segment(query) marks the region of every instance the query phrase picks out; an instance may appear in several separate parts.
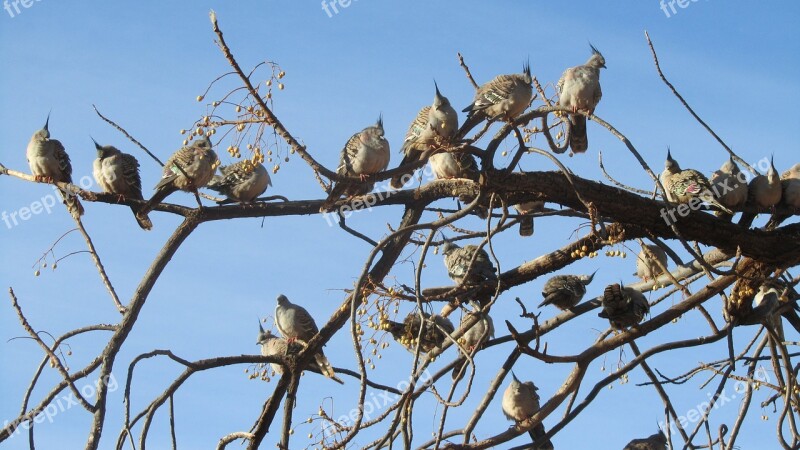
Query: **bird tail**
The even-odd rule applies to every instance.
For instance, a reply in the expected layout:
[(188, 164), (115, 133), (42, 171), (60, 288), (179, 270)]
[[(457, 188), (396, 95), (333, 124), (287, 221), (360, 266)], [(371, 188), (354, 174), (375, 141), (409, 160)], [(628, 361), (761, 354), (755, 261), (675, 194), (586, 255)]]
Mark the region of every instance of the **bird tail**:
[(150, 200), (140, 209), (135, 214), (138, 221), (142, 220), (146, 223), (150, 222), (148, 214), (156, 205), (161, 203), (166, 197), (177, 190), (177, 188), (171, 185), (166, 185), (158, 188)]
[(734, 214), (734, 212), (725, 206), (721, 204), (717, 199), (712, 198), (708, 200), (708, 204), (709, 203), (719, 209), (726, 214), (730, 215), (732, 217)]
[(570, 147), (573, 153), (583, 153), (587, 151), (588, 147), (588, 138), (587, 133), (586, 116), (575, 114), (570, 116), (570, 124), (569, 139)]
[(534, 444), (533, 448), (540, 450), (554, 450), (554, 447), (552, 443), (549, 439), (543, 437), (546, 433), (545, 427), (542, 423), (538, 423), (533, 429), (529, 430), (529, 434)]
[(224, 180), (224, 177), (218, 175), (214, 175), (207, 185), (205, 187), (209, 189), (213, 190), (217, 192), (221, 192)]
[(333, 207), (337, 200), (345, 193), (346, 189), (346, 183), (334, 183), (334, 184), (328, 196), (319, 209), (320, 213), (325, 213), (333, 211)]
[(750, 228), (751, 225), (757, 215), (758, 214), (752, 213), (742, 213), (742, 214), (738, 223), (738, 225), (739, 225), (746, 228)]
[(452, 371), (451, 376), (454, 381), (459, 381), (466, 374), (467, 370), (468, 363), (467, 359), (463, 357), (459, 357)]
[[(456, 134), (456, 140), (463, 139), (469, 132), (483, 121), (487, 117), (483, 111), (470, 111), (465, 121), (460, 128)], [(467, 110), (463, 111), (466, 112)]]
[(325, 355), (322, 352), (315, 354), (315, 360), (319, 368), (321, 373), (326, 377), (331, 379), (341, 384), (345, 383), (337, 377), (329, 361)]
[(519, 235), (525, 237), (532, 236), (534, 233), (534, 221), (533, 217), (526, 216), (519, 219)]
[[(390, 186), (395, 189), (402, 189), (405, 184), (412, 178), (412, 174), (408, 173), (404, 173), (392, 177), (390, 182)], [(400, 163), (398, 167), (416, 162), (420, 156), (418, 151), (414, 149), (406, 149), (406, 145), (409, 143), (405, 143), (403, 150), (406, 153), (403, 159)]]
[(782, 214), (778, 214), (776, 213), (771, 216), (765, 227), (765, 229), (770, 231), (776, 228), (785, 220), (790, 217), (790, 215)]
[(135, 218), (140, 227), (145, 230), (151, 230), (153, 226), (152, 222), (147, 215), (140, 216), (140, 212), (139, 208), (135, 206), (131, 206), (131, 210), (132, 210)]
[(76, 195), (70, 192), (60, 191), (59, 191), (63, 199), (63, 201), (71, 215), (77, 220), (84, 214), (84, 209), (81, 203)]

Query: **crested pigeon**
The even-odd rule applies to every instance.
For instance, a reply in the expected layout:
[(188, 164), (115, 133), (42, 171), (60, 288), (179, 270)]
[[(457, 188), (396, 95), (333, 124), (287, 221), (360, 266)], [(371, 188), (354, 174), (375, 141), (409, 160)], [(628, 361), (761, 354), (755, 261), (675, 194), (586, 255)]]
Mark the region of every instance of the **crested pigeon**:
[[(504, 392), (501, 403), (503, 412), (507, 419), (518, 423), (526, 420), (533, 416), (540, 409), (538, 389), (532, 381), (520, 382), (512, 371), (512, 381)], [(541, 422), (528, 431), (534, 444), (537, 449), (547, 449), (551, 450), (554, 448), (550, 440), (542, 438), (546, 433), (545, 426)]]
[(667, 450), (667, 439), (662, 430), (659, 430), (659, 432), (643, 439), (635, 439), (631, 441), (625, 446), (623, 450)]
[[(781, 180), (783, 192), (781, 198), (781, 205), (789, 208), (793, 208), (795, 213), (800, 212), (800, 163), (793, 166), (781, 175)], [(772, 215), (766, 226), (767, 231), (773, 229), (790, 216), (789, 214), (776, 214)]]
[[(477, 349), (485, 342), (494, 337), (494, 326), (492, 318), (488, 313), (481, 311), (476, 306), (475, 311), (471, 311), (463, 316), (461, 322), (461, 328), (465, 325), (467, 321), (476, 316), (478, 320), (467, 330), (464, 333), (459, 340), (459, 343), (473, 356)], [(460, 354), (458, 361), (454, 367), (452, 373), (452, 378), (455, 380), (460, 379), (466, 372), (465, 368), (468, 364), (466, 357)]]
[(361, 183), (354, 184), (348, 181), (334, 183), (327, 198), (320, 207), (320, 213), (331, 212), (335, 203), (343, 195), (349, 198), (369, 193), (374, 187), (374, 182), (367, 181), (368, 176), (384, 171), (389, 166), (390, 154), (389, 142), (385, 139), (382, 117), (379, 116), (377, 123), (353, 135), (347, 142), (340, 154), (340, 161), (336, 174), (343, 176), (357, 176), (361, 178)]
[[(138, 200), (143, 200), (138, 160), (133, 156), (122, 152), (114, 146), (109, 145), (101, 146), (93, 139), (97, 154), (97, 158), (93, 163), (93, 177), (104, 192), (115, 194), (122, 197)], [(153, 227), (149, 217), (137, 215), (138, 207), (130, 206), (135, 218), (142, 229), (149, 230)]]
[(600, 68), (606, 68), (604, 56), (590, 43), (592, 54), (585, 64), (567, 69), (562, 75), (557, 84), (557, 90), (559, 94), (559, 106), (570, 108), (572, 112), (569, 116), (570, 125), (569, 138), (569, 143), (573, 153), (584, 153), (588, 149), (587, 124), (585, 115), (576, 114), (578, 110), (583, 110), (589, 114), (593, 113), (602, 96), (600, 81)]
[(649, 303), (643, 294), (638, 290), (615, 283), (606, 287), (602, 299), (602, 310), (597, 316), (608, 319), (611, 325), (614, 329), (621, 330), (634, 326), (640, 323), (649, 311)]
[[(32, 173), (37, 181), (59, 182), (72, 183), (72, 168), (70, 159), (61, 142), (50, 138), (49, 125), (49, 113), (43, 128), (35, 132), (28, 143), (26, 151), (26, 157)], [(59, 192), (70, 214), (77, 220), (84, 212), (83, 207), (76, 195), (59, 188)]]
[(711, 185), (705, 176), (701, 173), (693, 169), (682, 170), (677, 161), (671, 157), (671, 152), (668, 150), (667, 158), (665, 162), (665, 168), (660, 177), (660, 180), (666, 192), (667, 199), (672, 202), (679, 203), (689, 203), (693, 198), (697, 198), (709, 204), (714, 206), (728, 214), (733, 215), (733, 212), (722, 204), (714, 197)]
[(659, 276), (664, 273), (662, 267), (667, 268), (667, 254), (662, 248), (657, 245), (644, 244), (636, 259), (636, 275), (644, 281), (654, 280)]
[[(745, 176), (741, 171), (731, 156), (721, 167), (719, 170), (713, 173), (710, 181), (716, 197), (721, 204), (734, 211), (744, 206), (748, 197), (748, 187)], [(719, 211), (715, 211), (715, 215), (724, 219), (730, 221), (732, 217), (726, 213)]]
[(431, 315), (422, 311), (424, 321), (420, 321), (420, 312), (411, 312), (406, 317), (402, 323), (389, 320), (385, 320), (381, 324), (382, 329), (392, 334), (393, 338), (411, 352), (414, 353), (418, 343), (421, 352), (427, 353), (434, 349), (443, 345), (447, 339), (447, 335), (453, 333), (455, 329), (451, 321), (445, 317), (437, 314)]
[(207, 185), (212, 178), (219, 163), (218, 158), (208, 137), (203, 136), (198, 139), (174, 152), (167, 161), (163, 168), (162, 177), (155, 187), (155, 193), (136, 215), (141, 218), (146, 217), (151, 210), (168, 196), (178, 190), (192, 192)]
[(467, 245), (463, 248), (447, 240), (442, 247), (442, 252), (444, 256), (444, 264), (447, 269), (449, 277), (458, 284), (477, 284), (489, 280), (495, 280), (497, 277), (495, 268), (486, 251), (475, 245)]
[[(432, 105), (423, 107), (419, 112), (410, 126), (401, 149), (404, 156), (399, 166), (403, 166), (418, 161), (425, 151), (443, 143), (447, 143), (458, 130), (458, 115), (447, 98), (443, 96), (435, 83), (435, 97)], [(392, 177), (391, 186), (396, 189), (401, 189), (410, 177), (410, 173)]]
[[(277, 297), (277, 302), (274, 319), (276, 327), (281, 334), (290, 344), (297, 340), (301, 341), (305, 344), (313, 338), (319, 331), (313, 318), (306, 309), (298, 305), (291, 303), (285, 295), (282, 294)], [(335, 378), (335, 374), (327, 358), (320, 347), (314, 357), (316, 362), (321, 370), (323, 375), (329, 378)]]
[(519, 220), (519, 235), (525, 237), (534, 235), (534, 218), (528, 214), (530, 214), (543, 211), (544, 207), (544, 201), (530, 201), (514, 205), (515, 210), (521, 215), (524, 215)]
[[(284, 357), (290, 354), (298, 354), (303, 348), (297, 343), (289, 344), (287, 340), (275, 335), (269, 330), (264, 330), (259, 321), (259, 331), (257, 343), (261, 348), (261, 354), (264, 356), (279, 356)], [(312, 367), (316, 368), (320, 373), (333, 380), (341, 384), (344, 384), (333, 372), (327, 359), (324, 355), (320, 358), (316, 358)], [(269, 363), (272, 370), (279, 375), (283, 374), (283, 367), (277, 363)]]
[(246, 204), (252, 203), (256, 198), (265, 192), (268, 187), (272, 185), (268, 170), (260, 163), (254, 163), (250, 160), (246, 159), (227, 166), (220, 166), (220, 171), (222, 175), (215, 175), (207, 185), (207, 188), (218, 192), (232, 200)]
[[(782, 186), (781, 179), (774, 166), (772, 157), (770, 161), (770, 166), (766, 175), (758, 175), (751, 180), (748, 189), (748, 206), (764, 209), (773, 207), (781, 201), (782, 191)], [(743, 213), (738, 224), (749, 229), (753, 221), (758, 214), (749, 212)]]
[(591, 283), (596, 271), (590, 275), (559, 275), (551, 277), (545, 284), (542, 291), (542, 295), (545, 300), (538, 305), (539, 308), (551, 304), (562, 310), (568, 309), (577, 305), (586, 293), (586, 287)]
[(500, 119), (511, 121), (524, 112), (533, 99), (532, 78), (529, 66), (526, 62), (523, 67), (523, 72), (519, 74), (500, 75), (479, 87), (476, 92), (473, 102), (462, 111), (467, 113), (467, 118), (459, 131), (458, 135), (462, 137), (478, 124), (485, 119), (494, 121)]

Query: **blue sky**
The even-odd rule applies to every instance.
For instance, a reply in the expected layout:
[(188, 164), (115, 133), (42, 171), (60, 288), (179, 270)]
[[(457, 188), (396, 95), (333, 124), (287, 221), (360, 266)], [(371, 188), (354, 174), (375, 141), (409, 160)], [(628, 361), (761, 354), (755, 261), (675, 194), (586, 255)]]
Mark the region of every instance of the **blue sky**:
[[(774, 153), (779, 171), (797, 162), (799, 118), (790, 110), (800, 99), (797, 80), (800, 4), (699, 0), (667, 17), (657, 1), (585, 2), (570, 9), (561, 2), (443, 2), (358, 0), (329, 17), (318, 2), (279, 1), (110, 3), (37, 0), (14, 16), (0, 10), (0, 136), (0, 163), (27, 172), (24, 147), (52, 108), (50, 131), (70, 152), (76, 181), (90, 175), (95, 152), (89, 136), (139, 157), (146, 196), (157, 181), (160, 167), (94, 114), (93, 103), (163, 159), (182, 144), (180, 133), (206, 112), (206, 103), (194, 101), (214, 78), (230, 70), (215, 44), (207, 14), (214, 8), (229, 45), (245, 70), (264, 60), (276, 61), (286, 72), (284, 91), (275, 91), (275, 113), (320, 162), (333, 169), (346, 138), (383, 116), (395, 166), (402, 137), (415, 113), (433, 99), (433, 79), (459, 110), (471, 101), (472, 91), (455, 57), (460, 50), (480, 84), (501, 73), (519, 72), (526, 59), (549, 93), (564, 69), (585, 62), (590, 42), (603, 52), (609, 68), (602, 73), (604, 98), (595, 112), (628, 136), (654, 170), (660, 171), (668, 144), (680, 162), (709, 174), (727, 158), (723, 150), (687, 113), (657, 77), (643, 32), (649, 30), (667, 75), (695, 109), (742, 158), (755, 162)], [(187, 241), (160, 278), (118, 360), (114, 374), (121, 383), (128, 363), (137, 353), (166, 348), (187, 359), (257, 353), (255, 318), (271, 315), (278, 292), (307, 307), (321, 324), (336, 308), (358, 275), (371, 247), (314, 216), (227, 221), (202, 225)], [(58, 335), (76, 327), (120, 320), (87, 255), (77, 254), (33, 277), (35, 261), (74, 224), (62, 208), (10, 226), (0, 222), (0, 286), (14, 288), (34, 327)], [(242, 366), (196, 375), (175, 398), (179, 446), (206, 449), (226, 433), (248, 429), (273, 385), (247, 379)], [(147, 234), (137, 227), (127, 208), (87, 203), (84, 220), (120, 296), (126, 301), (178, 220), (167, 214), (153, 214), (155, 229)], [(631, 438), (651, 434), (664, 412), (654, 390), (634, 385), (646, 377), (637, 369), (626, 383), (604, 392), (586, 412), (553, 441), (561, 448), (583, 448), (589, 435), (595, 448), (621, 448)], [(0, 309), (0, 422), (17, 416), (24, 390), (42, 354), (31, 340), (8, 340), (24, 334), (7, 300)], [(602, 181), (596, 157), (601, 149), (611, 173), (627, 184), (649, 189), (648, 179), (621, 143), (597, 126), (589, 124), (590, 152), (577, 158), (559, 158), (580, 176)], [(499, 255), (505, 270), (568, 243), (578, 222), (557, 220), (538, 221), (536, 236), (520, 242), (513, 231), (497, 239)], [(77, 448), (84, 444), (90, 416), (74, 407), (36, 428), (40, 448)], [(322, 398), (332, 397), (336, 416), (350, 410), (357, 382), (342, 387), (307, 373), (300, 393), (297, 422), (317, 411)], [(273, 178), (271, 192), (297, 200), (324, 196), (307, 165), (293, 155)], [(133, 386), (137, 411), (162, 391), (181, 368), (156, 359), (142, 363)], [(584, 317), (547, 336), (551, 351), (567, 355), (588, 345), (607, 324), (595, 317)], [(585, 273), (601, 268), (588, 296), (598, 295), (607, 283), (632, 280), (634, 244), (627, 259), (601, 257), (576, 263), (568, 272)], [(0, 211), (17, 211), (49, 194), (50, 188), (0, 176)], [(493, 313), (503, 335), (503, 318), (523, 327), (514, 296), (536, 305), (544, 278), (505, 293)], [(523, 358), (515, 370), (520, 378), (533, 379), (547, 397), (560, 385), (568, 369)], [(700, 361), (724, 357), (724, 347), (712, 346), (654, 359), (653, 366), (675, 376)], [(400, 219), (399, 207), (355, 214), (348, 224), (378, 239)], [(376, 380), (393, 386), (402, 380), (393, 361), (408, 363), (412, 357), (393, 343), (377, 361)], [(756, 406), (739, 441), (740, 448), (763, 448), (763, 436), (774, 434), (774, 416), (763, 422)], [(708, 332), (695, 313), (670, 328), (641, 340), (642, 348), (679, 337)], [(99, 352), (108, 336), (103, 332), (74, 339), (68, 365), (78, 369)], [(477, 390), (485, 386), (512, 347), (504, 346), (478, 357)], [(122, 388), (113, 392), (102, 448), (111, 447), (122, 424)], [(325, 348), (335, 367), (354, 366), (349, 336), (340, 332)], [(672, 390), (678, 411), (689, 411), (713, 389), (694, 385)], [(496, 400), (475, 432), (481, 439), (508, 426)], [(449, 284), (439, 255), (429, 255), (425, 286)], [(421, 436), (437, 423), (441, 409), (426, 395), (420, 417)], [(461, 426), (481, 397), (474, 392), (464, 406), (448, 413), (448, 429)], [(154, 449), (168, 446), (167, 417), (157, 413), (150, 435)], [(83, 248), (81, 238), (73, 232), (54, 249), (58, 257)], [(292, 448), (306, 447), (308, 433), (318, 434), (319, 423), (298, 426)], [(386, 281), (411, 284), (413, 263), (400, 264)], [(552, 170), (551, 162), (529, 155), (520, 163), (524, 170)], [(590, 381), (604, 377), (620, 355), (607, 356), (605, 373), (596, 364), (589, 369)], [(48, 370), (33, 398), (41, 397), (58, 376)], [(730, 424), (739, 405), (732, 403), (714, 413)], [(28, 448), (24, 435), (6, 441), (4, 449)], [(170, 201), (192, 205), (191, 195), (175, 194)], [(736, 337), (744, 343), (753, 330), (745, 330)], [(719, 301), (708, 306), (719, 318)], [(206, 100), (226, 92), (220, 86)], [(220, 149), (223, 164), (233, 160)], [(366, 445), (372, 433), (357, 441)]]

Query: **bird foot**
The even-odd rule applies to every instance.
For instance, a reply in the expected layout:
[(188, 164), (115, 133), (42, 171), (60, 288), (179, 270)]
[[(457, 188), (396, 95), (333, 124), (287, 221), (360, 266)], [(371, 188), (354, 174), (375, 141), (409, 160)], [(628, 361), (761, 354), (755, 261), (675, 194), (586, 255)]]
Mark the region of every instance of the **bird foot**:
[(125, 196), (121, 194), (117, 194), (117, 203), (121, 203), (125, 200)]
[(35, 175), (34, 177), (35, 181), (39, 182), (52, 184), (54, 181), (53, 177), (42, 175)]
[(359, 174), (359, 178), (361, 182), (365, 182), (369, 179), (369, 175), (363, 174)]

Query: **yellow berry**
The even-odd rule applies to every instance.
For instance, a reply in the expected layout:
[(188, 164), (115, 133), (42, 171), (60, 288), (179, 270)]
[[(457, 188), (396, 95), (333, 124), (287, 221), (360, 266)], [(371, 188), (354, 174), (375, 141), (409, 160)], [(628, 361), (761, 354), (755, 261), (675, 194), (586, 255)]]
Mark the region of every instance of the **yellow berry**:
[(199, 103), (200, 102), (204, 99), (204, 96), (200, 95), (199, 96), (198, 95), (196, 99)]

